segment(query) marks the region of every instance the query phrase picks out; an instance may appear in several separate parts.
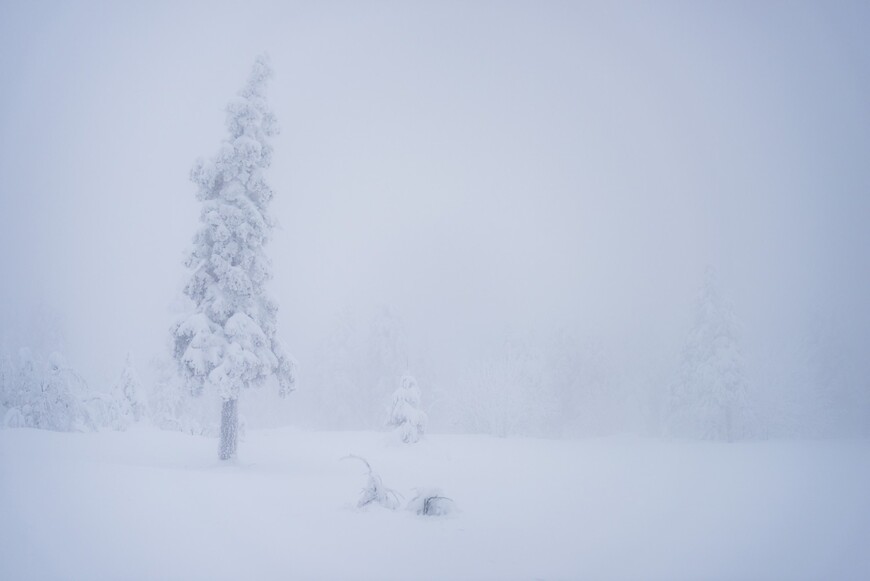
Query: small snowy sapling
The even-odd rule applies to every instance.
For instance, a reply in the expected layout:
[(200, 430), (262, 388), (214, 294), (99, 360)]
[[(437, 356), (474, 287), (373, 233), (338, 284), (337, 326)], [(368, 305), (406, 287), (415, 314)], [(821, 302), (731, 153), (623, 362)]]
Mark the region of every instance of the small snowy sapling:
[(364, 463), (366, 467), (368, 479), (366, 485), (361, 491), (357, 504), (357, 508), (362, 508), (372, 504), (376, 504), (391, 510), (395, 510), (400, 504), (400, 494), (389, 488), (384, 485), (380, 476), (373, 471), (368, 461), (361, 457), (354, 455), (349, 455), (341, 459), (356, 459)]
[(388, 421), (388, 425), (395, 427), (394, 431), (403, 443), (414, 443), (420, 440), (424, 432), (427, 420), (426, 414), (419, 409), (420, 403), (420, 390), (414, 377), (406, 373), (401, 379), (399, 388), (394, 392), (392, 404)]
[(126, 356), (124, 368), (118, 382), (116, 389), (120, 394), (123, 402), (123, 412), (127, 417), (127, 423), (141, 421), (146, 415), (146, 405), (144, 397), (142, 385), (132, 360), (132, 355), (128, 352)]

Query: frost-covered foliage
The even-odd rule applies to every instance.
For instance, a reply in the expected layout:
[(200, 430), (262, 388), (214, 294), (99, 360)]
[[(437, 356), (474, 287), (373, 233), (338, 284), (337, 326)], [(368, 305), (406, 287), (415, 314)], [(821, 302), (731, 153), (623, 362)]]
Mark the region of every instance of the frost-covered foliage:
[(341, 459), (355, 459), (360, 461), (366, 466), (367, 474), (367, 481), (365, 486), (361, 490), (359, 498), (357, 502), (357, 508), (363, 508), (375, 504), (391, 510), (398, 508), (400, 504), (400, 494), (384, 485), (380, 476), (373, 471), (368, 461), (361, 457), (354, 455), (349, 455)]
[(119, 400), (111, 392), (105, 393), (91, 390), (83, 379), (66, 361), (62, 354), (53, 351), (45, 360), (24, 347), (19, 351), (17, 363), (13, 363), (9, 357), (4, 357), (3, 371), (0, 375), (0, 413), (5, 427), (26, 427), (59, 431), (93, 431), (101, 428), (122, 429), (126, 428)]
[(407, 509), (414, 512), (418, 515), (425, 516), (445, 516), (451, 514), (455, 509), (455, 504), (452, 499), (444, 495), (440, 489), (436, 488), (417, 488), (415, 491), (415, 496), (408, 502)]
[(420, 408), (420, 391), (416, 379), (408, 374), (401, 376), (400, 387), (394, 392), (388, 421), (388, 425), (394, 427), (394, 433), (403, 443), (413, 443), (418, 442), (424, 433), (427, 421), (427, 416)]
[(276, 335), (277, 302), (266, 292), (266, 284), (271, 278), (271, 262), (263, 251), (275, 222), (268, 209), (274, 193), (264, 178), (272, 159), (270, 138), (278, 133), (277, 121), (266, 103), (265, 90), (272, 71), (267, 59), (261, 55), (256, 61), (246, 85), (227, 107), (226, 123), (229, 134), (214, 157), (208, 161), (198, 160), (191, 172), (191, 179), (198, 186), (197, 198), (202, 202), (201, 227), (194, 239), (194, 247), (186, 263), (192, 272), (184, 292), (195, 304), (193, 312), (173, 327), (174, 355), (187, 382), (198, 392), (205, 388), (217, 391), (223, 400), (220, 457), (226, 459), (234, 454), (238, 419), (236, 401), (242, 388), (261, 385), (274, 376), (282, 397), (294, 389), (295, 365), (285, 352)]
[(748, 398), (743, 358), (738, 341), (738, 324), (731, 304), (720, 295), (715, 274), (711, 267), (705, 272), (705, 281), (697, 303), (694, 324), (683, 351), (679, 378), (673, 386), (670, 394), (668, 427), (673, 435), (695, 438), (730, 441), (753, 436), (754, 412)]

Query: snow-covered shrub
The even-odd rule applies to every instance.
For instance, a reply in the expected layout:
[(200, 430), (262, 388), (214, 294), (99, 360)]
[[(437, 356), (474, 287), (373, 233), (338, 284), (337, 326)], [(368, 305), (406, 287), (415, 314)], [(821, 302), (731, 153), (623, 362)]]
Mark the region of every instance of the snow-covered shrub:
[(381, 477), (373, 471), (368, 461), (361, 457), (354, 455), (350, 455), (341, 459), (355, 459), (363, 462), (367, 470), (367, 480), (366, 484), (362, 489), (357, 504), (358, 509), (374, 504), (393, 510), (399, 507), (401, 495), (383, 484)]
[(422, 437), (427, 423), (426, 413), (419, 409), (420, 403), (420, 390), (414, 377), (408, 374), (401, 376), (400, 386), (394, 393), (387, 425), (394, 426), (394, 432), (403, 443), (415, 443)]
[(451, 498), (444, 496), (440, 489), (434, 488), (418, 488), (414, 490), (416, 494), (408, 504), (407, 509), (414, 512), (419, 515), (428, 516), (442, 516), (450, 514), (454, 511), (455, 507), (454, 501)]

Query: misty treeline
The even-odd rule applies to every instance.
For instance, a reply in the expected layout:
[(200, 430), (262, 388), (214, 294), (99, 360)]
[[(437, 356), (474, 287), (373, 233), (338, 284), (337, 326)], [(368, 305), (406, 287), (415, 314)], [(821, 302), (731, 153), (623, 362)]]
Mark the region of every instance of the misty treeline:
[(681, 347), (657, 359), (641, 361), (619, 341), (567, 326), (546, 332), (518, 331), (507, 334), (498, 346), (479, 350), (489, 354), (459, 367), (443, 364), (412, 348), (411, 334), (396, 311), (385, 306), (367, 314), (347, 309), (336, 318), (334, 328), (302, 375), (306, 387), (298, 394), (300, 414), (293, 419), (314, 428), (373, 429), (383, 425), (385, 404), (402, 372), (414, 371), (423, 391), (423, 407), (433, 431), (551, 437), (591, 437), (628, 433), (726, 441), (775, 437), (834, 437), (870, 435), (870, 393), (866, 363), (861, 359), (860, 346), (847, 344), (846, 333), (830, 318), (809, 326), (802, 336), (793, 336), (775, 355), (746, 353), (743, 325), (712, 269), (708, 268), (699, 287)]
[(166, 356), (152, 358), (147, 365), (144, 382), (131, 353), (116, 365), (117, 375), (113, 382), (97, 385), (86, 380), (68, 361), (64, 353), (66, 344), (59, 317), (52, 315), (49, 309), (41, 305), (35, 318), (29, 320), (26, 334), (32, 338), (27, 346), (10, 347), (16, 343), (7, 336), (0, 343), (0, 419), (3, 427), (24, 427), (62, 431), (95, 431), (103, 429), (123, 430), (138, 422), (146, 422), (160, 428), (209, 435), (215, 432), (210, 418), (215, 415), (216, 402), (209, 398), (195, 398), (186, 388), (177, 371)]
[[(726, 441), (775, 437), (842, 437), (870, 435), (870, 396), (866, 360), (833, 319), (822, 319), (781, 348), (775, 362), (769, 353), (749, 353), (739, 317), (711, 269), (703, 277), (681, 348), (662, 361), (644, 363), (632, 360), (620, 344), (567, 326), (549, 333), (512, 332), (482, 356), (457, 367), (432, 358), (411, 339), (412, 333), (395, 308), (347, 309), (336, 316), (333, 328), (308, 361), (300, 361), (300, 389), (289, 400), (280, 400), (273, 389), (250, 390), (244, 394), (242, 425), (265, 426), (292, 424), (314, 429), (389, 429), (395, 422), (396, 395), (406, 374), (416, 378), (412, 399), (428, 419), (428, 431), (489, 434), (498, 436), (589, 437), (628, 433)], [(29, 427), (65, 431), (124, 429), (138, 421), (195, 434), (217, 435), (220, 403), (216, 396), (192, 397), (168, 352), (147, 358), (138, 369), (133, 357), (117, 362), (114, 383), (93, 386), (65, 359), (63, 325), (45, 308), (26, 322), (25, 344), (8, 335), (0, 342), (0, 416), (5, 427)]]

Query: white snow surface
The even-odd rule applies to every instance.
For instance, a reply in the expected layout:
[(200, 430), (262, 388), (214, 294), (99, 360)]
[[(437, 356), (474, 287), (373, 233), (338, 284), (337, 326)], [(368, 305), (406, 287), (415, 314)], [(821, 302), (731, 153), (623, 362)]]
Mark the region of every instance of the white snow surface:
[[(249, 432), (236, 462), (219, 463), (214, 439), (137, 427), (126, 432), (64, 433), (26, 429), (0, 430), (0, 579), (128, 580), (257, 579), (870, 579), (870, 441), (782, 441), (726, 443), (636, 439), (629, 437), (569, 441), (432, 434), (415, 446), (392, 445), (382, 432), (310, 432), (288, 429)], [(365, 457), (387, 485), (405, 496), (401, 510), (354, 507), (367, 475), (361, 463), (339, 461), (349, 453)], [(419, 516), (404, 507), (416, 488), (435, 487), (453, 500), (456, 510), (443, 517)]]

